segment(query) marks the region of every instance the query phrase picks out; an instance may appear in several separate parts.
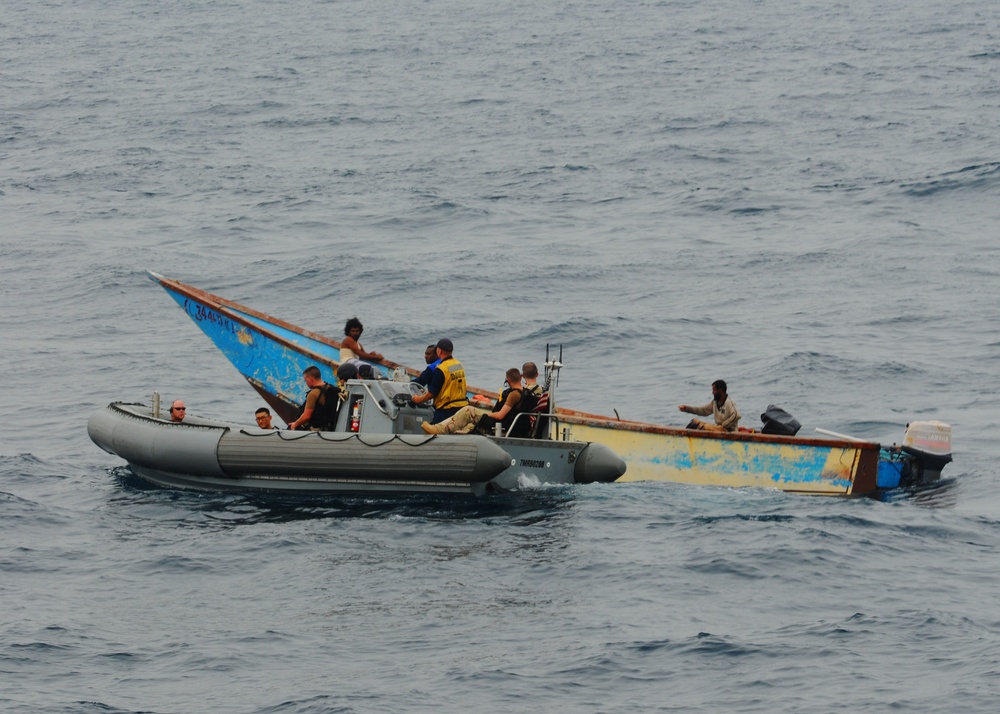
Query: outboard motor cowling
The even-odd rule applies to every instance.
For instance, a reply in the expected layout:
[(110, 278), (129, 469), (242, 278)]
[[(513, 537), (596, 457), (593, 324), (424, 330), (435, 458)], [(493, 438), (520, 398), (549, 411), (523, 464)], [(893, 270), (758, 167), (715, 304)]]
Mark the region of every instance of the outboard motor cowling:
[(800, 430), (801, 425), (793, 416), (783, 409), (773, 404), (768, 406), (764, 413), (761, 414), (761, 420), (763, 424), (761, 431), (764, 434), (771, 434), (793, 436)]
[(901, 447), (902, 451), (916, 458), (923, 468), (926, 481), (928, 475), (933, 479), (940, 476), (940, 472), (946, 464), (952, 461), (952, 453), (951, 439), (952, 429), (951, 425), (938, 421), (915, 421), (908, 424)]

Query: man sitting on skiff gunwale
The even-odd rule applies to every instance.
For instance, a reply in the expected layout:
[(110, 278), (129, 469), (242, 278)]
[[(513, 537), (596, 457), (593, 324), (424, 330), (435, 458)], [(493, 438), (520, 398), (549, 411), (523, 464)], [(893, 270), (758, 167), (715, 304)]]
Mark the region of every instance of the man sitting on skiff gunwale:
[(721, 432), (735, 432), (741, 417), (732, 399), (728, 396), (726, 382), (722, 380), (716, 380), (712, 385), (713, 400), (707, 405), (700, 407), (695, 407), (683, 404), (678, 406), (680, 411), (702, 416), (713, 415), (715, 423), (711, 424), (694, 418), (686, 427), (692, 429)]

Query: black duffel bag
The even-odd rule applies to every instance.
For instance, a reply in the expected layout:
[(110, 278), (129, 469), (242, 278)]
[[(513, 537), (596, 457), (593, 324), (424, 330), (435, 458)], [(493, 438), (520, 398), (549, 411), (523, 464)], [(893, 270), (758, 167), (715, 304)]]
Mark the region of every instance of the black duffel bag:
[(767, 409), (761, 415), (761, 421), (764, 423), (760, 433), (767, 434), (771, 434), (793, 436), (800, 430), (801, 424), (791, 415), (783, 409), (775, 405), (768, 405)]

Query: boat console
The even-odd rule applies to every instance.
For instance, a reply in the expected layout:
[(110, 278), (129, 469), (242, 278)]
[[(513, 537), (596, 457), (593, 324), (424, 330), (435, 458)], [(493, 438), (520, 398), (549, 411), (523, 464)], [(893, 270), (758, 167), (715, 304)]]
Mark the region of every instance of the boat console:
[(429, 404), (415, 404), (412, 399), (426, 390), (416, 383), (373, 379), (349, 379), (344, 384), (347, 395), (340, 408), (336, 431), (394, 434), (422, 434), (421, 423), (431, 419), (434, 407)]

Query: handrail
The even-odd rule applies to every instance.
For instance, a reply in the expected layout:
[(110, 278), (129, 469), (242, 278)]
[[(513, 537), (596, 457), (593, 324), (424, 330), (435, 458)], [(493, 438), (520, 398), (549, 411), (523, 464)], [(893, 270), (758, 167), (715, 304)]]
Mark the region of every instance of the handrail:
[(378, 399), (374, 395), (369, 386), (365, 381), (360, 384), (371, 398), (377, 409), (390, 419), (394, 419), (389, 413), (387, 409), (383, 408)]
[[(515, 425), (522, 416), (543, 418), (547, 419), (547, 428), (551, 434), (551, 427), (553, 424), (558, 425), (560, 420), (558, 414), (547, 412), (538, 412), (532, 411), (530, 412), (521, 412), (517, 414), (511, 422), (511, 426), (507, 431), (507, 435), (513, 430)], [(537, 435), (531, 435), (523, 438), (536, 439), (542, 438)], [(558, 426), (556, 432), (558, 435)]]
[[(515, 425), (517, 425), (519, 420), (522, 416), (527, 416), (529, 419), (533, 412), (519, 412), (511, 421), (510, 427), (507, 430), (506, 434), (503, 435), (505, 436), (515, 430), (514, 429)], [(522, 438), (532, 438), (531, 436)]]

